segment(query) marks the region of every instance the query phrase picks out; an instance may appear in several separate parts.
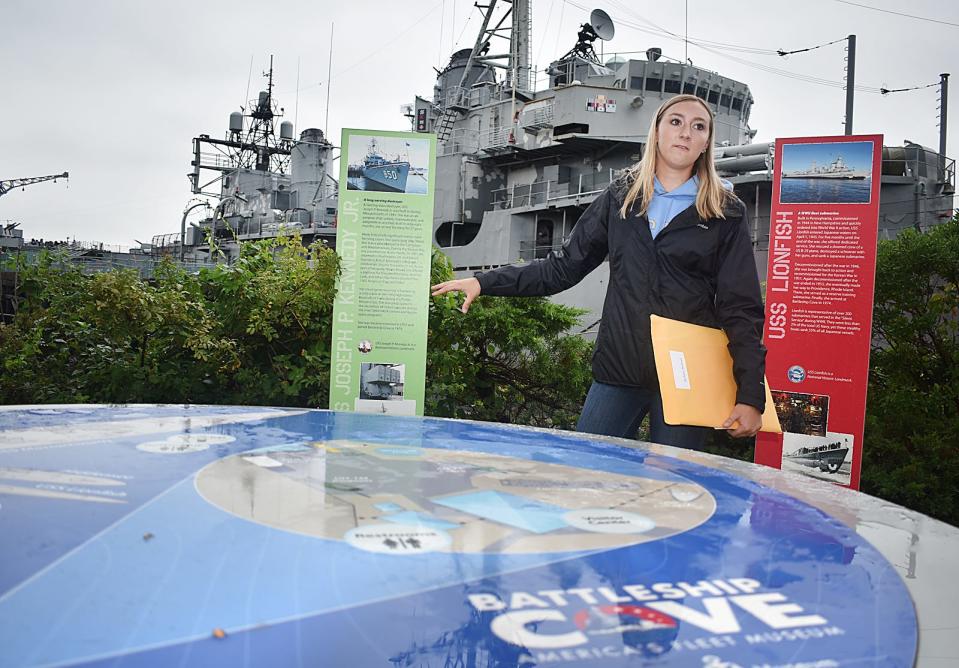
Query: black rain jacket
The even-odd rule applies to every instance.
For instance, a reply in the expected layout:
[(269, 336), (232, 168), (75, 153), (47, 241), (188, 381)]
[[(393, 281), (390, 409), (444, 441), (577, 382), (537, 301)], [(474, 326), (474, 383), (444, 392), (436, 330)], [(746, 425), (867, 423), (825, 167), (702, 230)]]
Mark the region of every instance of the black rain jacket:
[(610, 278), (592, 364), (594, 379), (607, 384), (658, 389), (650, 332), (650, 314), (725, 330), (728, 339), (738, 388), (736, 401), (764, 411), (765, 401), (764, 372), (766, 350), (761, 341), (764, 311), (749, 232), (746, 206), (735, 197), (724, 209), (725, 218), (701, 220), (694, 205), (679, 213), (653, 240), (646, 217), (632, 213), (625, 219), (619, 214), (628, 184), (621, 180), (607, 188), (583, 213), (564, 247), (543, 260), (493, 270), (478, 276), (483, 294), (495, 296), (542, 296), (556, 294), (578, 283), (608, 256), (610, 264)]

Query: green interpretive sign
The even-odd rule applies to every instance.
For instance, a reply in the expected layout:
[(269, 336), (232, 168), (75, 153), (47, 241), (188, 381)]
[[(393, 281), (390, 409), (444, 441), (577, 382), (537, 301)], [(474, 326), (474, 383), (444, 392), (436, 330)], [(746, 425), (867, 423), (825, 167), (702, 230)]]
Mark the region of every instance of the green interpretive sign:
[(428, 310), (434, 191), (435, 135), (355, 129), (342, 130), (336, 248), (342, 262), (334, 305), (330, 386), (330, 408), (334, 410), (412, 415), (423, 415), (424, 405)]

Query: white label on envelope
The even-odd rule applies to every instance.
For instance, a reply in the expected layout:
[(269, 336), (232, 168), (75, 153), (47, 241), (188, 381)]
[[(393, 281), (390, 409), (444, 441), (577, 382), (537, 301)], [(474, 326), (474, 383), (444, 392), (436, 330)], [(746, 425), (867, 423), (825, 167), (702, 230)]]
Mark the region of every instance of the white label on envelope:
[(687, 390), (691, 389), (689, 381), (689, 377), (684, 353), (680, 351), (673, 351), (669, 351), (674, 379), (675, 388)]

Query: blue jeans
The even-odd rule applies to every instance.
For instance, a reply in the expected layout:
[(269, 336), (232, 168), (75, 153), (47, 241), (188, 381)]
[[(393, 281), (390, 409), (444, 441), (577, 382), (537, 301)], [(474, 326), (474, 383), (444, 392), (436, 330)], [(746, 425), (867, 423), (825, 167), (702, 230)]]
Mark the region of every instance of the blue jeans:
[(640, 388), (615, 386), (593, 381), (587, 396), (577, 426), (579, 432), (635, 439), (639, 427), (644, 417), (649, 414), (650, 442), (697, 450), (703, 450), (710, 428), (680, 425), (669, 425), (664, 422), (662, 401), (658, 392)]

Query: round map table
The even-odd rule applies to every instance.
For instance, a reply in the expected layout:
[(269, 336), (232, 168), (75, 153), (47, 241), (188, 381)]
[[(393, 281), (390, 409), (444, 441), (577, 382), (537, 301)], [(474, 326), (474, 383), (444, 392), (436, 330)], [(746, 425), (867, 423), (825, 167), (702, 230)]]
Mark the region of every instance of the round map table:
[(253, 407), (76, 405), (0, 408), (0, 666), (482, 666), (693, 666), (700, 668), (891, 666), (958, 666), (959, 530), (905, 509), (813, 479), (684, 450), (607, 438), (473, 422)]

